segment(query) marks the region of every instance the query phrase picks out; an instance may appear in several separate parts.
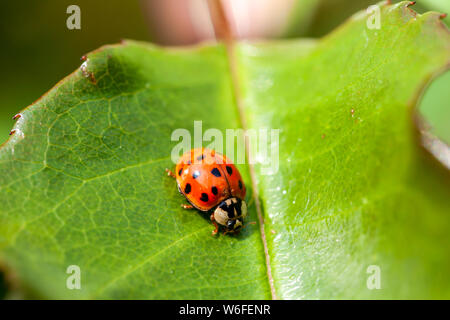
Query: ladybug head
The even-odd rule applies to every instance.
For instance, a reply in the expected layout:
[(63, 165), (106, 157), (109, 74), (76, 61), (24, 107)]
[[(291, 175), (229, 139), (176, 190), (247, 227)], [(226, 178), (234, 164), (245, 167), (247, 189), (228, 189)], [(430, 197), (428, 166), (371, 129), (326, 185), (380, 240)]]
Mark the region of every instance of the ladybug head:
[(235, 197), (232, 197), (221, 202), (214, 212), (214, 218), (216, 222), (226, 227), (227, 231), (235, 232), (240, 230), (243, 226), (243, 221), (247, 214), (247, 207), (245, 201)]

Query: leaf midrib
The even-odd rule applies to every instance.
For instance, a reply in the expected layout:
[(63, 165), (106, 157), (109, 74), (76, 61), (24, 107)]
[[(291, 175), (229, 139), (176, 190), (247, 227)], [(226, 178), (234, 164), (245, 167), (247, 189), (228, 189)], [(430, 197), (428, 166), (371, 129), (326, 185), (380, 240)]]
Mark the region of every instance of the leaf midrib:
[[(223, 39), (222, 39), (226, 49), (226, 56), (230, 77), (232, 93), (235, 107), (237, 111), (238, 123), (245, 133), (248, 129), (247, 121), (244, 110), (244, 105), (241, 92), (241, 87), (239, 83), (239, 75), (237, 65), (238, 65), (235, 50), (235, 39), (233, 38), (229, 22), (226, 18), (221, 2), (217, 1), (218, 2), (210, 2), (210, 15), (212, 20), (215, 18), (222, 21), (217, 21), (213, 23), (216, 35), (223, 35)], [(253, 164), (248, 163), (248, 168), (250, 176), (252, 189), (253, 190), (252, 197), (254, 201), (258, 219), (260, 235), (264, 250), (264, 255), (266, 264), (267, 280), (269, 284), (271, 296), (272, 300), (277, 300), (277, 297), (274, 285), (274, 280), (272, 275), (270, 259), (265, 229), (264, 219), (259, 198), (258, 184), (256, 178)], [(250, 150), (248, 144), (248, 140), (244, 138), (244, 142), (246, 154), (246, 158), (249, 159)], [(214, 15), (212, 11), (215, 11), (220, 14)]]

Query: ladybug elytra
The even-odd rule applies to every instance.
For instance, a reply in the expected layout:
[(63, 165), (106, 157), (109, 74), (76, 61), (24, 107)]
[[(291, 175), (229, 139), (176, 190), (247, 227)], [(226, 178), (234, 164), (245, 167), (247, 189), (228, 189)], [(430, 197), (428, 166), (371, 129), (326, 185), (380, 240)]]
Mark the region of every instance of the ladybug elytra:
[(239, 172), (235, 166), (226, 156), (209, 149), (203, 148), (197, 148), (189, 151), (183, 154), (178, 161), (174, 173), (167, 169), (168, 175), (176, 179), (179, 192), (185, 196), (190, 205), (181, 205), (186, 209), (197, 209), (205, 212), (212, 211), (210, 218), (215, 227), (213, 235), (217, 234), (220, 225), (225, 226), (225, 233), (237, 233), (242, 229), (244, 219), (247, 214), (247, 206), (245, 200), (246, 189)]

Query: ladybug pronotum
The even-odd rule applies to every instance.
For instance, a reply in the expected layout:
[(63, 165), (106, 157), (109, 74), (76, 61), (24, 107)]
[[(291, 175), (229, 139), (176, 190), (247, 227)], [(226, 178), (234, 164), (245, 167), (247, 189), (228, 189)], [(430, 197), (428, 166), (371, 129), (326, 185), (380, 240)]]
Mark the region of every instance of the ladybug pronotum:
[(229, 233), (238, 233), (243, 227), (243, 222), (247, 214), (247, 206), (245, 200), (246, 189), (244, 183), (238, 170), (235, 166), (227, 157), (212, 150), (204, 148), (197, 148), (184, 153), (178, 161), (174, 173), (167, 169), (166, 170), (168, 174), (176, 179), (179, 192), (185, 196), (190, 205), (183, 204), (182, 207), (186, 209), (197, 209), (204, 212), (212, 212), (210, 218), (215, 227), (213, 231), (213, 235), (217, 234), (220, 224), (225, 228), (224, 234)]

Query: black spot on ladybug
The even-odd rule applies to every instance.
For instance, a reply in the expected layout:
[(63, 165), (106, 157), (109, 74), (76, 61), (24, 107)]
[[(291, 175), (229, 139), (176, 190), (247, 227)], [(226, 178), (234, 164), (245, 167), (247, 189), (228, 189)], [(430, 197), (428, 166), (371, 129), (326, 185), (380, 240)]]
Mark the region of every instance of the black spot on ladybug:
[(195, 170), (193, 174), (193, 178), (195, 179), (199, 177), (200, 175), (200, 171), (196, 170)]
[(182, 169), (180, 169), (178, 173), (178, 174), (180, 177), (182, 173)]
[(197, 157), (198, 162), (199, 161), (203, 160), (205, 157), (203, 154)]
[(219, 177), (221, 177), (221, 175), (220, 171), (216, 168), (214, 168), (211, 172), (214, 176)]
[(212, 193), (215, 195), (219, 194), (218, 193), (218, 191), (217, 187), (213, 186), (211, 189)]
[(209, 199), (207, 194), (206, 193), (202, 193), (200, 199), (200, 200), (204, 202), (208, 202), (208, 198)]
[(229, 175), (231, 175), (233, 171), (231, 167), (230, 166), (226, 166), (226, 169)]
[(228, 218), (234, 218), (235, 217), (234, 212), (235, 211), (228, 211)]
[(189, 194), (191, 191), (191, 185), (188, 183), (187, 183), (184, 190), (185, 194)]
[(238, 184), (240, 189), (242, 190), (243, 187), (241, 179), (240, 181), (239, 179)]

